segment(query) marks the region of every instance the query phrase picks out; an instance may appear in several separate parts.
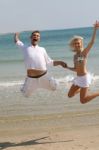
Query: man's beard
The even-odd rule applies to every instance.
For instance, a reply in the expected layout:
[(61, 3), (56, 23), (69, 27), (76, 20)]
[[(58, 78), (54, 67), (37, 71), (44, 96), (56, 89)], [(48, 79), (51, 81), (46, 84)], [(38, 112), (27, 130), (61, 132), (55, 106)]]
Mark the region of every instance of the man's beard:
[(37, 39), (33, 39), (32, 43), (33, 45), (37, 45), (38, 41)]

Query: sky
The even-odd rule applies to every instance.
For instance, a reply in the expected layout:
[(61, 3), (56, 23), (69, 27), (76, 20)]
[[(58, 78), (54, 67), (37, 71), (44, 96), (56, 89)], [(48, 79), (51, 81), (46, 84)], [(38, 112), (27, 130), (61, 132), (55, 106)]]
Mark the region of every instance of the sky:
[(10, 33), (23, 31), (38, 30), (43, 30), (62, 29), (74, 28), (83, 27), (88, 27), (93, 25), (96, 20), (99, 20), (99, 0), (0, 0), (0, 33)]

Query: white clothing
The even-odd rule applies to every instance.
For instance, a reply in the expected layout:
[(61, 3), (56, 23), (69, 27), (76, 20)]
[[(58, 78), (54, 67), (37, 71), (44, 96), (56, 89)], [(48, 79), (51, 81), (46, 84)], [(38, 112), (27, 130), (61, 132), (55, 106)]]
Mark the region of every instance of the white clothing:
[(78, 76), (73, 80), (73, 84), (78, 86), (82, 88), (89, 87), (89, 86), (91, 83), (92, 79), (90, 74), (87, 74), (83, 76)]
[[(23, 49), (24, 54), (24, 58), (26, 67), (26, 69), (38, 69), (47, 71), (47, 64), (49, 65), (53, 65), (53, 61), (47, 54), (46, 50), (42, 47), (39, 47), (37, 44), (35, 47), (31, 45), (32, 46), (27, 47), (20, 41), (18, 40), (16, 44), (20, 47), (19, 48)], [(51, 90), (56, 90), (58, 83), (54, 78), (49, 76), (47, 72), (46, 74), (38, 78), (35, 78), (27, 77), (22, 88), (21, 89), (22, 93), (23, 91), (24, 96), (28, 97), (29, 96), (38, 88), (43, 88)]]
[(21, 90), (24, 95), (24, 96), (28, 97), (32, 95), (34, 91), (38, 89), (39, 88), (44, 88), (50, 90), (56, 90), (57, 87), (59, 83), (58, 84), (58, 80), (57, 82), (53, 77), (51, 77), (47, 74), (45, 74), (45, 75), (39, 78), (33, 78), (27, 77), (23, 86), (21, 89)]
[(24, 58), (26, 69), (34, 69), (47, 70), (47, 65), (53, 65), (53, 61), (48, 55), (46, 51), (43, 47), (39, 47), (37, 44), (35, 47), (31, 45), (31, 46), (26, 47), (23, 42), (22, 42), (18, 40), (16, 43), (17, 44), (19, 48), (23, 49), (24, 54)]

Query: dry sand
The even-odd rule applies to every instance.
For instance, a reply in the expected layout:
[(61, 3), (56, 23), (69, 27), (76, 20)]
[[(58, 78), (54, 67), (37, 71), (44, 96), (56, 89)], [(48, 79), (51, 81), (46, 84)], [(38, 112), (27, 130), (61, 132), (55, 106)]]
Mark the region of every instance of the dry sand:
[(91, 110), (82, 111), (73, 113), (72, 112), (59, 114), (55, 114), (47, 115), (47, 114), (39, 116), (17, 116), (7, 117), (9, 116), (4, 117), (0, 117), (0, 150), (99, 150), (99, 109), (93, 109), (93, 111)]

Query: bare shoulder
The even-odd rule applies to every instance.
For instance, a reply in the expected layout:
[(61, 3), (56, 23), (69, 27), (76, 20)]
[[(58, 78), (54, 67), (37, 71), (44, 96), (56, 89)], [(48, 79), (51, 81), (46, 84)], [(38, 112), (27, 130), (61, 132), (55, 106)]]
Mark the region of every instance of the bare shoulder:
[(87, 48), (84, 48), (84, 49), (81, 53), (82, 56), (86, 57), (88, 53), (88, 52)]

